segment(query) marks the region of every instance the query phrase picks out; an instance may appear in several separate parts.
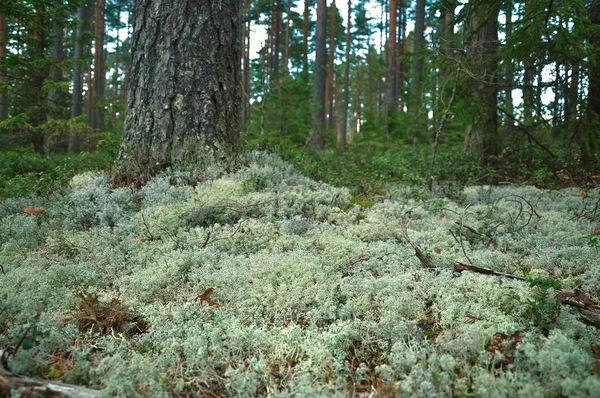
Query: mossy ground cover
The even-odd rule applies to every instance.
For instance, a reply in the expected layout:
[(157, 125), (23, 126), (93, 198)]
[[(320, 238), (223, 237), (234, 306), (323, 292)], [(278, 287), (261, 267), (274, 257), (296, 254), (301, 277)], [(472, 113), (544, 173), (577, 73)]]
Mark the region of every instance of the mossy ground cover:
[[(50, 196), (2, 200), (0, 208), (0, 348), (9, 353), (6, 364), (14, 373), (56, 379), (100, 389), (103, 396), (346, 396), (354, 394), (388, 396), (595, 396), (600, 389), (600, 333), (556, 302), (558, 290), (579, 288), (594, 302), (600, 299), (600, 256), (595, 232), (600, 230), (600, 189), (566, 189), (550, 191), (527, 186), (449, 188), (440, 185), (432, 198), (418, 187), (383, 182), (369, 198), (307, 178), (276, 156), (258, 152), (243, 156), (241, 166), (228, 173), (219, 168), (191, 171), (167, 170), (149, 180), (142, 188), (113, 186), (108, 175), (93, 171), (73, 177), (66, 192)], [(530, 278), (527, 282), (452, 270), (454, 262), (469, 262), (495, 271)], [(437, 267), (425, 270), (406, 237)]]

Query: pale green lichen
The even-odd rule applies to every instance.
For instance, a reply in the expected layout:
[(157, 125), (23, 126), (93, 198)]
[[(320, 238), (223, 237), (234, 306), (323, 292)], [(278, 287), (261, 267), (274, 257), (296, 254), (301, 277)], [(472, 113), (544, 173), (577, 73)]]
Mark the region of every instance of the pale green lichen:
[[(535, 290), (525, 283), (469, 273), (453, 274), (452, 263), (467, 262), (465, 252), (475, 264), (510, 274), (559, 279), (565, 289), (579, 286), (595, 301), (600, 294), (600, 265), (597, 251), (580, 238), (600, 228), (589, 206), (600, 198), (599, 190), (590, 190), (584, 199), (574, 190), (544, 191), (531, 187), (466, 187), (457, 201), (441, 197), (428, 201), (420, 189), (392, 186), (369, 209), (352, 204), (349, 191), (309, 180), (277, 157), (259, 152), (245, 155), (238, 162), (245, 165), (228, 174), (222, 168), (167, 170), (153, 177), (138, 191), (111, 188), (107, 175), (91, 172), (73, 178), (66, 196), (48, 202), (40, 199), (10, 199), (0, 203), (0, 261), (6, 273), (0, 277), (0, 348), (7, 349), (33, 324), (38, 332), (30, 348), (9, 359), (10, 368), (23, 374), (63, 377), (64, 381), (102, 388), (102, 396), (168, 396), (210, 392), (223, 396), (349, 396), (352, 389), (398, 396), (593, 396), (600, 388), (591, 346), (600, 342), (598, 331), (563, 309), (549, 332), (543, 331), (527, 315), (527, 303), (535, 298)], [(140, 333), (79, 331), (76, 320), (70, 320), (79, 302), (73, 291), (95, 292), (103, 303), (118, 298), (147, 322), (148, 328)], [(510, 354), (490, 352), (487, 345), (496, 333), (508, 335), (519, 332), (522, 340)], [(403, 237), (403, 217), (410, 237), (439, 268), (434, 273), (424, 269)], [(58, 365), (50, 360), (61, 353), (72, 361)], [(210, 287), (213, 308), (199, 298)], [(28, 214), (24, 207), (43, 209), (45, 214)]]

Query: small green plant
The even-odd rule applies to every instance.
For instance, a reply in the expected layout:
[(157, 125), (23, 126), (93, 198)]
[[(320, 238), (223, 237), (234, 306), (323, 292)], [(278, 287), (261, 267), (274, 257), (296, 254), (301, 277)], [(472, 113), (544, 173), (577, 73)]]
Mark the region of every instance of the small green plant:
[(587, 245), (592, 248), (594, 248), (597, 252), (600, 245), (600, 236), (595, 233), (578, 238), (581, 239), (586, 240)]
[(556, 319), (560, 313), (560, 302), (555, 293), (561, 290), (561, 285), (560, 281), (549, 279), (535, 278), (529, 277), (527, 281), (530, 287), (534, 288), (534, 293), (533, 298), (523, 298), (512, 290), (504, 302), (505, 307), (509, 309), (515, 309), (519, 307), (524, 307), (523, 317), (531, 322), (537, 327), (542, 330), (550, 330), (554, 328)]

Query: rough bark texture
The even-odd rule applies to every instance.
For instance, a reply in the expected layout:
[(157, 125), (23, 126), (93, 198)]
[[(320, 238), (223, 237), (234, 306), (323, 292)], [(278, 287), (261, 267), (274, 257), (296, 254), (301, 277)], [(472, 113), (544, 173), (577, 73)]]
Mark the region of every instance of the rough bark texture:
[[(7, 48), (6, 44), (7, 30), (6, 17), (4, 12), (0, 12), (0, 86), (3, 82), (5, 73), (5, 69), (3, 63), (3, 58), (5, 57)], [(8, 115), (8, 110), (6, 94), (4, 90), (0, 90), (0, 121), (7, 119)]]
[(241, 93), (241, 49), (239, 25), (240, 3), (236, 0), (202, 0), (192, 1), (160, 0), (140, 0), (135, 2), (133, 13), (135, 17), (132, 44), (132, 59), (128, 90), (129, 99), (123, 139), (118, 160), (121, 168), (141, 169), (172, 164), (193, 164), (201, 166), (211, 163), (237, 146), (239, 140)]
[(327, 72), (326, 29), (326, 23), (327, 13), (325, 0), (318, 0), (317, 5), (317, 20), (316, 43), (316, 50), (314, 72), (313, 101), (313, 127), (311, 133), (310, 141), (313, 148), (320, 149), (324, 147), (324, 137), (323, 135), (325, 123), (325, 114), (324, 110), (326, 97), (325, 98)]
[(491, 156), (496, 155), (500, 148), (500, 142), (497, 131), (498, 118), (497, 113), (497, 88), (495, 73), (498, 67), (498, 58), (497, 49), (499, 44), (497, 35), (498, 27), (497, 19), (500, 6), (499, 2), (487, 0), (478, 0), (468, 4), (468, 18), (469, 36), (467, 45), (468, 65), (470, 73), (469, 90), (471, 94), (472, 116), (474, 121), (466, 127), (465, 144), (465, 151), (476, 153), (484, 163)]

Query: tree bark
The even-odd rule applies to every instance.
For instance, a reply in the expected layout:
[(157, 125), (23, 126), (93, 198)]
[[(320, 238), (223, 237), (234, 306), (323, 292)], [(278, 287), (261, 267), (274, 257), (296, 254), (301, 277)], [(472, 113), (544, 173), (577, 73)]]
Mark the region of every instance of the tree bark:
[(103, 105), (105, 92), (106, 78), (106, 71), (104, 55), (104, 45), (105, 27), (104, 8), (105, 4), (104, 0), (97, 0), (96, 4), (94, 22), (95, 37), (94, 52), (94, 58), (93, 81), (92, 89), (90, 93), (90, 104), (88, 124), (92, 131), (101, 131), (103, 127)]
[[(71, 118), (75, 118), (81, 115), (83, 111), (83, 60), (85, 43), (84, 42), (84, 34), (88, 29), (89, 9), (85, 1), (79, 8), (77, 16), (78, 23), (75, 34), (75, 41), (73, 57), (75, 62), (73, 70), (73, 84), (71, 102)], [(68, 150), (70, 154), (79, 152), (79, 142), (78, 131), (72, 129), (70, 133)]]
[(349, 120), (349, 108), (350, 104), (349, 89), (350, 63), (351, 30), (351, 0), (348, 0), (347, 9), (346, 47), (345, 52), (345, 59), (344, 84), (344, 106), (343, 119), (341, 129), (340, 139), (338, 141), (338, 147), (343, 150), (346, 144), (347, 138), (347, 131)]
[(308, 76), (309, 72), (308, 65), (308, 42), (309, 20), (309, 0), (304, 0), (303, 24), (303, 47), (304, 51), (303, 58), (303, 71), (305, 76)]
[(413, 52), (414, 56), (413, 61), (413, 72), (411, 88), (411, 113), (415, 114), (419, 112), (422, 106), (423, 86), (422, 82), (423, 76), (424, 58), (423, 54), (425, 26), (425, 0), (417, 0), (416, 7), (415, 22), (414, 45)]
[[(4, 59), (7, 53), (7, 25), (6, 16), (4, 12), (0, 10), (0, 86), (3, 84), (4, 79), (6, 70), (4, 63)], [(0, 121), (4, 120), (8, 118), (8, 104), (5, 89), (0, 88)]]
[(387, 61), (388, 65), (386, 79), (387, 90), (386, 91), (386, 110), (385, 114), (386, 118), (386, 127), (385, 131), (387, 140), (389, 139), (393, 125), (393, 117), (397, 109), (397, 101), (398, 97), (396, 89), (398, 76), (397, 71), (396, 42), (397, 18), (397, 0), (390, 0), (389, 7), (389, 26), (387, 48)]
[(334, 131), (335, 120), (334, 97), (335, 64), (334, 64), (336, 48), (336, 20), (337, 10), (335, 0), (333, 0), (330, 8), (331, 14), (330, 22), (329, 55), (327, 74), (326, 99), (325, 112), (327, 119), (329, 129)]
[(317, 0), (317, 20), (316, 43), (316, 49), (314, 71), (313, 102), (313, 125), (310, 138), (311, 146), (315, 149), (322, 149), (324, 146), (325, 110), (325, 104), (326, 96), (325, 96), (327, 72), (326, 29), (327, 10), (325, 0)]
[(500, 7), (500, 2), (486, 0), (476, 0), (468, 3), (467, 17), (468, 31), (467, 53), (470, 76), (469, 89), (471, 96), (472, 122), (466, 128), (464, 151), (475, 153), (484, 164), (490, 157), (499, 153), (500, 147), (500, 140), (498, 136), (497, 121), (497, 87), (495, 73), (498, 67), (498, 24), (497, 20)]
[(118, 162), (122, 170), (133, 169), (137, 171), (174, 164), (192, 164), (203, 167), (226, 155), (238, 146), (240, 129), (241, 89), (241, 50), (239, 20), (240, 3), (236, 0), (179, 2), (175, 0), (139, 0), (134, 3), (133, 13), (135, 17), (132, 44), (132, 57), (126, 121)]
[[(588, 69), (588, 81), (589, 79), (587, 110), (586, 120), (587, 128), (583, 129), (579, 138), (583, 163), (587, 166), (597, 165), (600, 149), (600, 33), (596, 30), (592, 34), (589, 40), (591, 48), (590, 66)], [(593, 0), (590, 5), (588, 11), (590, 21), (597, 27), (600, 27), (600, 0)]]

